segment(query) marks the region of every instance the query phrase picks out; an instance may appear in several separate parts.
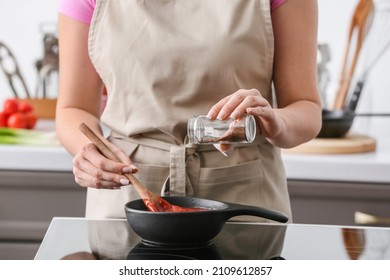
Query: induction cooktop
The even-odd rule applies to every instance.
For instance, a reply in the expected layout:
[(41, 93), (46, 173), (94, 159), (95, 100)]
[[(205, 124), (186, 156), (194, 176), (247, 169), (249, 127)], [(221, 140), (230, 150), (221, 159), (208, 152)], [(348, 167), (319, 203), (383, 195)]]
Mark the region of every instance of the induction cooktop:
[(236, 222), (230, 222), (226, 223), (221, 233), (214, 238), (211, 243), (200, 246), (186, 246), (180, 247), (154, 246), (142, 241), (130, 228), (126, 220), (89, 220), (81, 218), (54, 218), (36, 255), (35, 259), (105, 259), (128, 260), (185, 260), (189, 259), (208, 260), (222, 260), (245, 259), (249, 260), (290, 259), (304, 260), (309, 259), (325, 260), (360, 259), (390, 259), (390, 229), (379, 227), (345, 227), (329, 225), (279, 224), (271, 224)]

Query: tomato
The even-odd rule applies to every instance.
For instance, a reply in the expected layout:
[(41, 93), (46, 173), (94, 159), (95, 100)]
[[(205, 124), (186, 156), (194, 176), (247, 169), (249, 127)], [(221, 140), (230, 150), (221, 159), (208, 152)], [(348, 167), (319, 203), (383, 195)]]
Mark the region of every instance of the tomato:
[(13, 114), (14, 113), (18, 112), (18, 100), (14, 99), (6, 99), (3, 106), (3, 112), (7, 115), (9, 116)]
[(8, 117), (7, 124), (8, 127), (13, 128), (27, 128), (27, 118), (25, 114), (20, 112), (16, 112)]
[(32, 129), (34, 128), (36, 124), (38, 119), (36, 115), (33, 111), (30, 111), (26, 113), (25, 114), (27, 121), (26, 128), (28, 129)]
[(36, 124), (38, 119), (36, 114), (34, 113), (34, 109), (32, 105), (28, 101), (16, 99), (8, 98), (4, 103), (3, 107), (3, 111), (0, 111), (0, 127), (4, 126), (12, 128), (19, 128), (30, 129), (34, 128)]
[(33, 107), (29, 102), (25, 101), (19, 101), (18, 104), (18, 111), (20, 112), (24, 112), (24, 113), (33, 111)]
[(7, 123), (7, 116), (4, 112), (0, 112), (0, 127), (5, 127)]

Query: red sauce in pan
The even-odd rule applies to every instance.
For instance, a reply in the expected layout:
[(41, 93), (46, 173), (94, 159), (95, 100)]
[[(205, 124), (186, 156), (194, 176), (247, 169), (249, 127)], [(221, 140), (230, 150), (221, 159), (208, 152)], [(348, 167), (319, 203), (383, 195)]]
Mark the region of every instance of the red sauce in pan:
[(152, 212), (198, 212), (205, 211), (208, 209), (202, 208), (189, 208), (171, 204), (167, 201), (160, 197), (158, 197), (158, 201), (155, 203), (149, 200), (150, 199), (145, 199), (143, 200), (148, 210)]

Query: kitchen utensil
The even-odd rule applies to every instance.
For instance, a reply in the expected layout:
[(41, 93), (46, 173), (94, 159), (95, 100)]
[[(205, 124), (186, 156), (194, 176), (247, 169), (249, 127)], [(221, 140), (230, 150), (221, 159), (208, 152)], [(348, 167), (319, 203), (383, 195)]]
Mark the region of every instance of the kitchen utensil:
[[(341, 81), (334, 102), (333, 109), (339, 110), (344, 108), (345, 102), (350, 84), (351, 80), (353, 76), (358, 59), (360, 51), (367, 33), (369, 31), (371, 24), (371, 16), (374, 9), (374, 5), (373, 0), (360, 0), (356, 7), (351, 20), (349, 30), (347, 45), (343, 60), (342, 66), (342, 70), (340, 75)], [(353, 39), (355, 39), (355, 33), (356, 35), (356, 43), (353, 55), (351, 59), (350, 49)]]
[(322, 126), (320, 131), (317, 137), (320, 138), (340, 138), (345, 136), (352, 126), (355, 117), (389, 117), (390, 113), (356, 113), (352, 111), (348, 110), (332, 110), (322, 109)]
[[(44, 55), (42, 59), (38, 60), (35, 64), (38, 72), (38, 81), (36, 91), (36, 97), (42, 96), (42, 98), (46, 98), (48, 94), (49, 90), (49, 84), (54, 80), (57, 82), (59, 81), (52, 79), (58, 76), (59, 66), (59, 57), (58, 38), (56, 34), (52, 32), (45, 32), (43, 39), (44, 51)], [(54, 91), (57, 93), (57, 89), (51, 91)]]
[[(179, 209), (181, 208), (170, 204), (165, 200), (146, 189), (138, 179), (131, 173), (126, 173), (128, 174), (124, 174), (129, 180), (132, 186), (134, 187), (149, 210), (155, 212), (164, 212), (168, 210), (173, 208), (179, 210), (177, 211), (184, 210), (184, 211), (187, 209)], [(89, 139), (98, 149), (103, 155), (109, 159), (119, 162), (121, 161), (100, 138), (83, 122), (79, 127), (79, 128)]]
[[(3, 71), (8, 81), (15, 98), (22, 98), (22, 96), (29, 99), (30, 94), (24, 79), (22, 75), (16, 59), (11, 50), (2, 42), (0, 42), (0, 67)], [(20, 86), (17, 86), (18, 82), (21, 85), (22, 89), (19, 89)], [(20, 94), (20, 90), (24, 90), (24, 94)]]
[(365, 234), (365, 230), (360, 228), (343, 228), (341, 229), (342, 233), (343, 241), (346, 251), (346, 252), (351, 260), (357, 260), (362, 254), (364, 250), (366, 241)]
[(128, 202), (125, 206), (126, 217), (130, 226), (136, 234), (140, 236), (144, 243), (162, 246), (188, 246), (209, 244), (211, 240), (221, 231), (226, 221), (235, 216), (244, 215), (250, 215), (264, 218), (284, 223), (288, 221), (288, 217), (282, 213), (260, 207), (250, 206), (192, 197), (173, 197), (164, 197), (170, 203), (184, 207), (197, 208), (203, 208), (208, 210), (198, 212), (176, 213), (166, 213), (162, 212), (154, 213), (147, 210), (142, 200), (136, 200)]
[[(370, 34), (368, 35), (367, 40), (369, 42), (367, 51), (365, 55), (366, 65), (363, 69), (362, 73), (358, 79), (354, 90), (351, 95), (350, 100), (345, 106), (345, 110), (355, 111), (362, 91), (366, 80), (368, 75), (373, 67), (377, 64), (380, 59), (390, 48), (390, 19), (389, 10), (381, 10), (378, 8), (376, 8)], [(372, 59), (368, 58), (372, 57)]]
[(390, 226), (390, 217), (382, 217), (369, 214), (358, 211), (357, 210), (354, 214), (354, 219), (355, 223), (359, 225), (370, 226), (386, 226), (386, 227)]
[(329, 84), (330, 78), (330, 74), (327, 65), (331, 60), (331, 53), (330, 48), (328, 44), (318, 44), (317, 53), (317, 65), (318, 83), (318, 87), (321, 98), (322, 103), (324, 108), (328, 108), (328, 102), (327, 89)]

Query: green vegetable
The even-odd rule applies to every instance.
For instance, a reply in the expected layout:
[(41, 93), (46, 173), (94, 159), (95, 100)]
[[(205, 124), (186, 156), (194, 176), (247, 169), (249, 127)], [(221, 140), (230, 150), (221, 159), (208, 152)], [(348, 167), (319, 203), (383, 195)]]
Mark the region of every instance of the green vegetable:
[(43, 146), (52, 145), (58, 145), (55, 133), (51, 132), (42, 132), (33, 130), (23, 129), (17, 129), (2, 127), (0, 130), (0, 144), (28, 145), (39, 145)]

